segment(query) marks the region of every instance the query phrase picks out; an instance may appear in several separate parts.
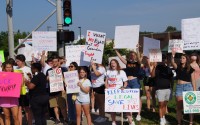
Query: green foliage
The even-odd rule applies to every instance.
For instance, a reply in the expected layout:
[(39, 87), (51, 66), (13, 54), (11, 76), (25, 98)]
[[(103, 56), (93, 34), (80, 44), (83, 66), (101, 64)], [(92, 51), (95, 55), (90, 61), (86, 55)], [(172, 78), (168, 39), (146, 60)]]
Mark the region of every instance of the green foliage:
[(177, 31), (177, 28), (172, 26), (168, 26), (166, 30), (164, 31), (167, 32), (172, 32)]
[(81, 39), (74, 45), (85, 45), (86, 39)]

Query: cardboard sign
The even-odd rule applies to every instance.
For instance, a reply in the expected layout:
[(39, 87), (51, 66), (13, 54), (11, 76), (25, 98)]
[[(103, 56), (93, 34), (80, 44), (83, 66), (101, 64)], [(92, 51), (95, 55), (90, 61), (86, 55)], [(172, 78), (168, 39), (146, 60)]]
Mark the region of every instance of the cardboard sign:
[(143, 51), (144, 56), (150, 57), (149, 56), (149, 49), (160, 49), (160, 40), (157, 40), (152, 38), (144, 37), (143, 46), (144, 44)]
[(138, 25), (130, 25), (128, 26), (116, 26), (115, 31), (115, 38), (114, 42), (115, 46), (114, 48), (121, 49), (126, 48), (131, 49), (135, 49), (139, 41), (139, 30), (140, 26)]
[(101, 64), (102, 62), (103, 53), (104, 47), (106, 36), (106, 34), (101, 32), (92, 31), (88, 30), (87, 32), (86, 41), (86, 45), (85, 49), (84, 56), (83, 60), (89, 62), (93, 61), (93, 62)]
[(32, 44), (35, 50), (42, 51), (44, 50), (49, 51), (57, 51), (57, 33), (53, 31), (34, 31), (36, 32), (32, 32), (32, 39), (33, 43)]
[(199, 113), (200, 113), (200, 104), (199, 106), (200, 102), (200, 91), (186, 91), (188, 92), (183, 92), (183, 98), (184, 110), (184, 114)]
[(162, 62), (162, 53), (160, 49), (150, 49), (149, 52), (150, 62)]
[(66, 66), (69, 66), (71, 62), (75, 62), (79, 65), (77, 66), (86, 66), (90, 65), (90, 62), (84, 61), (83, 58), (85, 50), (85, 45), (73, 45), (69, 46), (65, 46), (65, 57), (67, 61), (66, 64)]
[(171, 39), (170, 41), (169, 39), (168, 49), (168, 53), (171, 53), (172, 51), (172, 50), (176, 52), (177, 53), (183, 53), (183, 51), (184, 41), (180, 39)]
[(19, 98), (20, 94), (21, 87), (22, 81), (22, 75), (21, 73), (5, 72), (0, 72), (0, 97), (15, 97)]
[(79, 82), (79, 78), (78, 71), (76, 70), (74, 71), (64, 72), (64, 75), (66, 87), (67, 93), (76, 93), (80, 92), (80, 87), (76, 84)]
[(192, 18), (188, 19), (183, 19), (181, 23), (182, 23), (182, 38), (184, 42), (184, 50), (199, 50), (200, 46), (200, 18)]
[(140, 106), (140, 90), (138, 89), (123, 89), (125, 90), (117, 89), (106, 89), (105, 92), (105, 112), (139, 112)]
[(59, 68), (52, 70), (48, 71), (49, 79), (50, 89), (50, 93), (54, 92), (63, 91), (64, 89), (63, 81), (63, 77), (61, 68)]
[[(122, 69), (126, 68), (126, 65), (120, 60), (118, 56), (114, 56), (116, 57), (109, 57), (108, 61), (109, 59), (109, 63), (110, 65), (110, 61), (113, 59), (116, 59), (118, 61), (121, 68)], [(124, 55), (125, 56), (121, 56), (126, 59), (126, 56)]]

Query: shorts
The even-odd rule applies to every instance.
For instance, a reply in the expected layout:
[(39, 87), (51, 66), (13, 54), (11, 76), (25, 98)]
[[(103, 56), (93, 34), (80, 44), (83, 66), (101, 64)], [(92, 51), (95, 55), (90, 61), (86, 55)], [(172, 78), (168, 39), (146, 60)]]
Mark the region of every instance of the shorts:
[(75, 104), (84, 105), (90, 104), (90, 102), (80, 102), (78, 99), (77, 101), (76, 99)]
[(155, 78), (147, 77), (145, 77), (143, 81), (144, 85), (145, 86), (154, 87), (155, 85)]
[(179, 97), (182, 97), (183, 96), (183, 92), (188, 91), (193, 91), (193, 88), (191, 83), (188, 83), (184, 84), (176, 84), (176, 90), (175, 95)]
[(19, 102), (19, 106), (25, 107), (29, 106), (30, 102), (29, 103), (30, 99), (29, 94), (25, 94), (27, 95), (20, 95)]
[(140, 98), (143, 94), (143, 89), (142, 91), (141, 86), (139, 80), (140, 79), (135, 78), (137, 79), (128, 80), (128, 84), (126, 88), (127, 89), (140, 89)]
[(66, 107), (66, 97), (65, 99), (62, 95), (62, 93), (58, 93), (60, 94), (54, 96), (50, 96), (49, 99), (50, 108), (57, 107), (61, 108), (62, 109)]
[(101, 94), (105, 94), (105, 85), (102, 85), (102, 86), (95, 88), (93, 88), (93, 91), (96, 93)]
[(169, 101), (171, 94), (171, 89), (159, 89), (156, 91), (157, 99), (158, 97), (158, 102), (160, 102)]

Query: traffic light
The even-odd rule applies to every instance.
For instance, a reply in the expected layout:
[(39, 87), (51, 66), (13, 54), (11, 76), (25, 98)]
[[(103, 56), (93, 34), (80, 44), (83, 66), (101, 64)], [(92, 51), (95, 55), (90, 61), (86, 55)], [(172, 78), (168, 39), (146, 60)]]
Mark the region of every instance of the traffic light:
[(68, 26), (72, 24), (72, 13), (71, 4), (71, 0), (63, 0), (63, 10), (64, 22), (64, 26)]
[(71, 31), (65, 30), (63, 31), (57, 31), (57, 40), (59, 43), (63, 43), (61, 42), (64, 41), (64, 43), (69, 43), (70, 41), (74, 41), (75, 36), (74, 35), (74, 31)]

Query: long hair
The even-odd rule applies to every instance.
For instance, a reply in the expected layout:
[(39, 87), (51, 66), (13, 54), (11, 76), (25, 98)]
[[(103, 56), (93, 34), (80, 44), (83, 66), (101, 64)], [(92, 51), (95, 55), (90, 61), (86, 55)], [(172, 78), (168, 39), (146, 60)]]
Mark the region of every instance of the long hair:
[(87, 78), (88, 73), (86, 68), (82, 66), (81, 65), (78, 69), (78, 71), (79, 75), (81, 70), (82, 70), (86, 72), (86, 74), (85, 78)]
[(12, 73), (14, 71), (12, 62), (8, 61), (7, 61), (3, 63), (2, 66), (2, 71), (5, 71), (6, 65), (11, 65), (12, 69)]
[(110, 68), (112, 71), (111, 66), (111, 62), (114, 61), (117, 65), (117, 69), (115, 69), (119, 72), (117, 73), (120, 74), (121, 67), (120, 67), (119, 63), (116, 59), (112, 59), (110, 62)]
[(134, 51), (130, 51), (129, 54), (128, 61), (130, 61), (130, 55), (132, 54), (136, 55), (136, 59), (133, 61), (138, 61), (139, 59), (138, 54)]
[(78, 71), (78, 64), (75, 62), (71, 62), (70, 64), (74, 65), (76, 71), (77, 69)]
[(190, 56), (190, 57), (195, 56), (197, 57), (196, 62), (199, 66), (200, 61), (199, 63), (200, 59), (199, 61), (199, 55), (196, 53), (192, 53)]
[(188, 55), (184, 54), (182, 54), (181, 57), (184, 56), (186, 58), (186, 62), (184, 67), (183, 68), (183, 64), (181, 62), (180, 64), (182, 71), (183, 69), (184, 68), (186, 68), (187, 72), (189, 72), (191, 68), (190, 63), (190, 59)]

